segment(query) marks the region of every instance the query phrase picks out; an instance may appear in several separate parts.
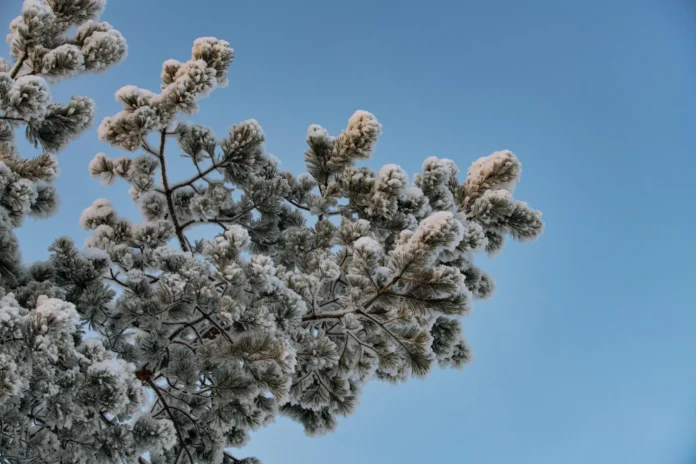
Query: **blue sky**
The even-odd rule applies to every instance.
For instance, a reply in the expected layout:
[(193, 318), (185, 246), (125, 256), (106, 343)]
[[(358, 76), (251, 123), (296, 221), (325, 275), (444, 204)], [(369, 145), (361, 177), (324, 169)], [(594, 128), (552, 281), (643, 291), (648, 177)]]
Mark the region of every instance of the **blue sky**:
[[(696, 307), (693, 302), (695, 248), (692, 239), (696, 224), (692, 181), (696, 167), (696, 8), (681, 0), (491, 1), (318, 1), (193, 2), (182, 0), (111, 0), (104, 17), (122, 31), (131, 45), (128, 61), (101, 77), (85, 77), (55, 87), (55, 100), (66, 100), (72, 94), (86, 94), (98, 101), (98, 120), (119, 110), (112, 94), (126, 83), (157, 90), (161, 62), (169, 58), (186, 59), (196, 36), (216, 36), (230, 41), (238, 54), (230, 73), (230, 85), (203, 102), (195, 121), (211, 125), (220, 136), (230, 124), (253, 117), (260, 121), (268, 137), (267, 149), (281, 159), (285, 168), (300, 172), (307, 125), (318, 122), (337, 134), (355, 109), (371, 110), (384, 124), (384, 133), (370, 166), (396, 162), (413, 174), (430, 154), (454, 159), (463, 170), (478, 157), (508, 147), (523, 160), (523, 178), (515, 195), (542, 210), (548, 228), (538, 243), (509, 245), (498, 258), (479, 260), (497, 279), (498, 291), (492, 300), (480, 303), (463, 323), (477, 358), (462, 371), (434, 371), (427, 379), (396, 386), (375, 383), (366, 388), (358, 411), (329, 436), (307, 439), (298, 425), (283, 419), (256, 434), (241, 455), (257, 455), (267, 464), (319, 463), (438, 462), (566, 464), (690, 464), (696, 462)], [(44, 259), (48, 245), (58, 235), (71, 235), (81, 244), (86, 235), (78, 226), (79, 215), (95, 198), (108, 197), (124, 212), (135, 215), (124, 183), (106, 188), (88, 177), (87, 164), (98, 150), (119, 157), (119, 152), (99, 143), (93, 130), (61, 154), (61, 213), (47, 221), (28, 222), (19, 232), (26, 260)], [(6, 24), (19, 11), (21, 0), (1, 0), (0, 23)]]

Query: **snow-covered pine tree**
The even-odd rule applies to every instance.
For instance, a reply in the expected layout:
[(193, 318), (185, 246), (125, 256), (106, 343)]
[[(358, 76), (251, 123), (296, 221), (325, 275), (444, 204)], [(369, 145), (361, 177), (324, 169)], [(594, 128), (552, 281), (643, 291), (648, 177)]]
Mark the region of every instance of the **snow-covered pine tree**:
[[(130, 444), (120, 452), (118, 445), (133, 426), (127, 425), (106, 428), (103, 423), (114, 417), (130, 414), (141, 404), (144, 389), (135, 376), (134, 367), (105, 349), (99, 340), (83, 340), (82, 325), (74, 304), (66, 301), (76, 289), (54, 285), (55, 278), (66, 272), (47, 263), (22, 266), (18, 241), (14, 233), (26, 216), (41, 218), (53, 213), (58, 205), (53, 181), (59, 172), (55, 155), (92, 124), (95, 113), (94, 103), (87, 97), (74, 97), (66, 104), (52, 102), (48, 83), (89, 72), (101, 72), (122, 60), (127, 52), (123, 36), (106, 22), (96, 22), (105, 6), (105, 0), (25, 0), (21, 14), (11, 24), (8, 39), (13, 62), (0, 58), (0, 463), (99, 462), (118, 462), (119, 455), (138, 454), (146, 448)], [(70, 268), (72, 282), (98, 282), (109, 261), (104, 254), (91, 250), (74, 256)], [(27, 138), (43, 152), (34, 158), (20, 157), (14, 135), (20, 126), (25, 126)], [(168, 424), (158, 424), (164, 431)]]
[[(54, 156), (92, 124), (95, 113), (94, 102), (86, 97), (74, 96), (67, 104), (52, 102), (48, 83), (87, 73), (101, 72), (122, 60), (126, 53), (126, 43), (121, 34), (107, 23), (96, 21), (105, 6), (105, 0), (25, 0), (21, 14), (12, 21), (7, 39), (14, 64), (0, 57), (0, 170), (0, 228), (3, 232), (0, 241), (0, 277), (5, 284), (16, 279), (19, 262), (16, 240), (12, 238), (11, 229), (20, 225), (26, 215), (44, 217), (55, 212), (57, 198), (52, 182), (58, 174), (57, 162)], [(21, 157), (17, 151), (14, 137), (15, 129), (25, 125), (26, 136), (35, 146), (43, 148), (43, 153), (32, 159)], [(76, 29), (74, 36), (67, 36), (70, 29)]]
[[(342, 133), (334, 137), (318, 125), (309, 126), (305, 156), (307, 172), (298, 176), (280, 170), (276, 159), (264, 151), (264, 134), (255, 119), (233, 125), (225, 136), (217, 139), (210, 128), (177, 120), (178, 115), (195, 113), (198, 101), (224, 82), (234, 54), (227, 42), (213, 38), (196, 39), (189, 61), (164, 61), (159, 93), (127, 85), (115, 94), (124, 110), (100, 123), (100, 140), (135, 154), (114, 159), (100, 152), (89, 165), (91, 175), (107, 184), (121, 178), (131, 185), (130, 194), (141, 210), (144, 221), (136, 224), (118, 214), (108, 200), (98, 200), (82, 214), (82, 226), (93, 231), (85, 246), (109, 253), (104, 286), (83, 293), (76, 275), (60, 274), (60, 284), (73, 286), (79, 314), (103, 335), (107, 348), (135, 367), (135, 373), (152, 394), (147, 426), (156, 431), (171, 423), (177, 440), (154, 431), (148, 460), (153, 463), (242, 463), (224, 448), (243, 446), (251, 432), (282, 413), (299, 421), (310, 435), (334, 430), (337, 417), (352, 413), (362, 388), (371, 378), (396, 382), (425, 375), (436, 365), (459, 368), (472, 358), (458, 319), (470, 311), (473, 299), (490, 297), (494, 281), (473, 263), (475, 252), (498, 253), (508, 235), (520, 241), (536, 239), (544, 229), (540, 213), (512, 196), (520, 174), (520, 161), (507, 149), (476, 160), (461, 183), (454, 161), (429, 157), (412, 182), (398, 165), (386, 165), (377, 172), (355, 163), (369, 159), (382, 128), (372, 114), (357, 110)], [(79, 252), (68, 239), (57, 241), (51, 261), (56, 269), (68, 269)], [(189, 157), (192, 177), (175, 181), (168, 170), (173, 156)], [(220, 228), (210, 239), (190, 240), (190, 230), (203, 224)]]

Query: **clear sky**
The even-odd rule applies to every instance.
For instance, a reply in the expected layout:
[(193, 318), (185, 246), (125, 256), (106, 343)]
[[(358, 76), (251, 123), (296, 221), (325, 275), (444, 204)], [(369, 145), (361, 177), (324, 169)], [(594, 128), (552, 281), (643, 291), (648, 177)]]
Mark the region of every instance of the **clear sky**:
[[(693, 298), (696, 224), (693, 181), (696, 163), (696, 8), (686, 0), (484, 1), (267, 1), (111, 0), (104, 17), (124, 33), (131, 48), (126, 63), (100, 77), (86, 77), (56, 86), (53, 97), (63, 102), (72, 93), (89, 95), (98, 101), (98, 120), (119, 110), (112, 94), (126, 83), (157, 90), (161, 62), (167, 58), (188, 59), (194, 38), (213, 35), (230, 41), (238, 54), (230, 72), (230, 85), (203, 102), (197, 121), (211, 125), (221, 137), (234, 122), (255, 117), (266, 130), (268, 150), (280, 157), (285, 168), (300, 172), (307, 125), (319, 122), (336, 135), (356, 108), (370, 110), (384, 123), (384, 133), (370, 166), (396, 162), (413, 174), (429, 155), (453, 158), (464, 171), (474, 159), (507, 147), (523, 160), (523, 176), (515, 195), (542, 210), (548, 228), (538, 243), (509, 245), (497, 259), (480, 259), (498, 281), (495, 298), (479, 304), (464, 324), (476, 357), (463, 371), (435, 371), (425, 380), (395, 386), (373, 383), (366, 389), (358, 411), (329, 436), (307, 439), (298, 425), (283, 419), (255, 434), (242, 455), (257, 455), (267, 464), (324, 463), (381, 463), (686, 464), (696, 463), (696, 305)], [(116, 157), (123, 154), (99, 143), (93, 130), (61, 155), (61, 213), (52, 219), (27, 223), (19, 233), (26, 260), (44, 259), (49, 244), (57, 235), (71, 235), (81, 244), (86, 235), (78, 226), (79, 214), (97, 197), (111, 198), (121, 210), (135, 215), (124, 182), (108, 188), (89, 178), (86, 165), (99, 150)], [(5, 24), (19, 11), (21, 0), (0, 0), (0, 23)]]

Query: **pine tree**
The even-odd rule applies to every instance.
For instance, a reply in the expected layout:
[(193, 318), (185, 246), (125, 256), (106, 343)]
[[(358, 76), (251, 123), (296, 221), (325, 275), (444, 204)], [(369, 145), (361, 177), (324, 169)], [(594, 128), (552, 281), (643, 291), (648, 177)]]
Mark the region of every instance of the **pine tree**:
[[(43, 218), (55, 212), (58, 199), (53, 182), (58, 174), (56, 152), (60, 151), (92, 124), (95, 113), (94, 101), (78, 95), (66, 103), (52, 102), (49, 83), (90, 72), (101, 72), (125, 58), (126, 42), (107, 22), (96, 22), (105, 6), (104, 0), (25, 0), (21, 14), (11, 24), (11, 31), (7, 38), (14, 64), (0, 57), (0, 463), (99, 462), (118, 462), (118, 445), (137, 423), (106, 428), (102, 423), (112, 421), (108, 418), (132, 414), (143, 402), (144, 389), (136, 377), (134, 367), (107, 350), (99, 340), (83, 338), (83, 324), (66, 288), (54, 284), (63, 271), (48, 262), (26, 266), (22, 264), (15, 228), (21, 225), (25, 217)], [(100, 281), (103, 270), (108, 264), (107, 256), (94, 249), (73, 256), (70, 271), (71, 282)], [(26, 137), (43, 152), (34, 158), (24, 158), (18, 152), (14, 133), (25, 125)], [(144, 445), (129, 444), (125, 451), (135, 455), (146, 449)], [(155, 425), (165, 432), (170, 426), (164, 423)]]
[[(256, 463), (255, 458), (237, 459), (226, 448), (243, 446), (251, 432), (282, 414), (301, 422), (308, 434), (321, 434), (335, 429), (337, 418), (353, 412), (363, 386), (372, 379), (399, 382), (425, 375), (436, 366), (460, 368), (472, 358), (461, 329), (460, 317), (470, 312), (473, 299), (490, 297), (494, 287), (491, 277), (473, 263), (476, 252), (498, 253), (506, 236), (523, 241), (538, 238), (543, 228), (540, 213), (511, 196), (520, 175), (520, 162), (509, 150), (496, 152), (473, 163), (462, 183), (454, 161), (429, 157), (413, 180), (397, 165), (388, 165), (376, 172), (359, 163), (370, 159), (382, 127), (373, 115), (361, 110), (352, 115), (344, 132), (334, 137), (318, 125), (309, 126), (305, 156), (307, 172), (298, 176), (280, 170), (276, 159), (264, 150), (264, 134), (256, 120), (242, 121), (218, 139), (208, 127), (181, 121), (180, 116), (196, 113), (199, 100), (224, 83), (235, 53), (227, 42), (213, 38), (196, 39), (189, 61), (164, 61), (159, 93), (127, 85), (115, 94), (124, 110), (100, 123), (99, 139), (130, 153), (114, 159), (100, 152), (89, 165), (90, 174), (105, 183), (125, 180), (144, 220), (136, 223), (118, 214), (108, 200), (98, 199), (82, 214), (81, 225), (92, 232), (82, 251), (67, 237), (52, 245), (50, 260), (29, 267), (0, 305), (0, 347), (0, 394), (14, 403), (2, 412), (0, 451), (5, 462), (188, 463)], [(25, 337), (15, 321), (27, 314), (32, 307), (36, 328), (52, 335), (39, 338), (48, 353), (41, 382), (23, 382), (19, 338)], [(191, 178), (171, 179), (171, 159), (181, 153), (190, 160)], [(81, 341), (74, 322), (77, 318), (99, 337)], [(54, 11), (83, 11), (68, 0), (49, 2)], [(205, 239), (191, 240), (191, 230), (219, 230)], [(34, 393), (34, 383), (48, 393), (49, 401)]]
[[(541, 214), (512, 196), (521, 166), (514, 154), (506, 149), (474, 161), (462, 183), (454, 161), (429, 157), (412, 181), (398, 165), (386, 165), (377, 172), (356, 163), (370, 159), (382, 127), (373, 115), (361, 110), (352, 115), (344, 132), (334, 137), (318, 125), (309, 126), (305, 156), (307, 172), (298, 176), (279, 170), (277, 159), (264, 151), (264, 133), (255, 119), (237, 123), (220, 139), (208, 127), (178, 120), (197, 111), (198, 101), (224, 82), (234, 54), (228, 43), (211, 37), (195, 40), (189, 61), (164, 61), (159, 93), (127, 85), (115, 94), (124, 110), (100, 123), (99, 139), (134, 154), (113, 159), (100, 152), (89, 165), (91, 175), (107, 184), (123, 178), (144, 219), (136, 224), (118, 214), (107, 200), (97, 200), (80, 218), (84, 228), (93, 231), (85, 246), (106, 252), (110, 262), (102, 291), (77, 310), (103, 335), (108, 349), (136, 367), (136, 374), (154, 395), (151, 418), (172, 423), (177, 440), (158, 443), (149, 455), (152, 463), (244, 463), (223, 449), (243, 446), (250, 432), (283, 413), (301, 423), (309, 435), (323, 434), (336, 428), (336, 418), (353, 412), (363, 386), (371, 379), (399, 382), (426, 375), (435, 365), (460, 368), (471, 359), (471, 351), (463, 337), (459, 318), (471, 310), (472, 299), (489, 297), (495, 287), (490, 276), (474, 264), (475, 252), (497, 253), (508, 235), (520, 241), (536, 239), (542, 232)], [(167, 172), (171, 157), (182, 154), (191, 161), (192, 176), (174, 181)], [(190, 229), (207, 225), (220, 229), (211, 239), (190, 240)], [(77, 250), (65, 240), (52, 259), (58, 263)], [(119, 297), (107, 302), (111, 287), (118, 289)]]

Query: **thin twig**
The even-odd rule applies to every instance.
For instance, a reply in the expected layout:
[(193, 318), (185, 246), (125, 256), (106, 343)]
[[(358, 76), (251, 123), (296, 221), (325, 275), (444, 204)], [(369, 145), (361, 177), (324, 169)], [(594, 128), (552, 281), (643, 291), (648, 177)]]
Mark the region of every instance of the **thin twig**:
[(0, 118), (0, 120), (4, 120), (22, 122), (28, 122), (28, 121), (22, 118), (18, 118), (1, 115)]
[(218, 164), (211, 158), (212, 164), (211, 166), (203, 171), (199, 170), (199, 174), (198, 174), (187, 180), (175, 184), (171, 187), (171, 191), (173, 191), (183, 187), (191, 185), (197, 181), (204, 178), (207, 175), (215, 170), (225, 166), (225, 162)]

